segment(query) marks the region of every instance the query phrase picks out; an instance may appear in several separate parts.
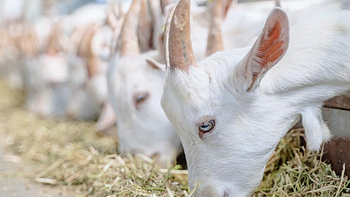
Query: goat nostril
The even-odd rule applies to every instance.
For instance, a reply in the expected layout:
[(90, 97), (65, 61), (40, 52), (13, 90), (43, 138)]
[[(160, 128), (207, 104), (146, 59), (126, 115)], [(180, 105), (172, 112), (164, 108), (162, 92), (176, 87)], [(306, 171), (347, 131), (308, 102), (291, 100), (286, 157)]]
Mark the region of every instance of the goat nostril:
[(72, 119), (73, 118), (73, 114), (69, 112), (67, 114), (68, 119)]

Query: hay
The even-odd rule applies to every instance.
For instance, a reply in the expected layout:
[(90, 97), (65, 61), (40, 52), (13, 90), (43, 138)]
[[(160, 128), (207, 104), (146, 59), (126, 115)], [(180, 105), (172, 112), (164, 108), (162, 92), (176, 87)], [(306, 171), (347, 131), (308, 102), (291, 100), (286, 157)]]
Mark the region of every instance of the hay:
[(322, 196), (326, 197), (335, 196), (345, 196), (345, 193), (349, 193), (350, 191), (347, 187), (350, 183), (349, 179), (344, 174), (340, 177), (335, 174), (330, 165), (322, 161), (323, 148), (320, 153), (311, 153), (306, 151), (303, 146), (301, 149), (300, 143), (301, 139), (305, 139), (305, 137), (301, 130), (297, 130), (287, 134), (285, 137), (279, 144), (275, 151), (274, 155), (270, 158), (265, 171), (265, 175), (261, 184), (254, 196), (278, 196), (282, 197), (287, 196), (318, 197)]
[[(190, 196), (187, 186), (187, 176), (186, 171), (182, 170), (180, 165), (167, 169), (160, 169), (155, 166), (150, 159), (141, 155), (134, 157), (121, 158), (116, 151), (118, 142), (110, 138), (97, 135), (94, 129), (94, 123), (90, 122), (68, 121), (59, 121), (43, 119), (33, 115), (21, 108), (23, 97), (23, 93), (10, 91), (3, 81), (0, 81), (0, 132), (7, 137), (5, 141), (8, 151), (19, 157), (22, 164), (35, 166), (26, 176), (33, 181), (64, 189), (73, 190), (79, 195), (98, 196)], [(313, 153), (307, 153), (300, 148), (300, 139), (304, 136), (299, 130), (287, 135), (279, 144), (273, 156), (268, 163), (263, 181), (253, 196), (347, 196), (349, 182), (346, 176), (337, 176), (331, 169), (329, 165), (321, 161), (321, 154)]]

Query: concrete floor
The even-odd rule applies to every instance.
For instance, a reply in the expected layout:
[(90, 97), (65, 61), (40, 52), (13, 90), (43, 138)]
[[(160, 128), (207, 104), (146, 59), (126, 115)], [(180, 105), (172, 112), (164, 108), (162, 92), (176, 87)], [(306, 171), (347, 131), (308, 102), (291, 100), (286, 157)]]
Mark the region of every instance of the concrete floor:
[[(0, 197), (65, 197), (76, 196), (73, 194), (67, 194), (66, 192), (62, 192), (57, 189), (42, 185), (29, 182), (23, 178), (22, 179), (19, 175), (21, 172), (19, 165), (12, 163), (5, 160), (6, 155), (6, 151), (4, 149), (3, 144), (5, 143), (0, 143)], [(0, 136), (1, 140), (4, 136)]]

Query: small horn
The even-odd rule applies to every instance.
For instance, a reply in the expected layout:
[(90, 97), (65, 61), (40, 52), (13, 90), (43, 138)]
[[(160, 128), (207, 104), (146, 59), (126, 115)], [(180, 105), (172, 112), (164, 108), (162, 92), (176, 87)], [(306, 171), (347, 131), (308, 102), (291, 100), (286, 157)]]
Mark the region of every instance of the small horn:
[(79, 45), (77, 52), (77, 55), (82, 58), (87, 58), (91, 56), (92, 56), (91, 42), (92, 42), (93, 37), (95, 34), (95, 24), (91, 24), (93, 25), (89, 25), (86, 29), (85, 27), (84, 32), (80, 40)]
[(109, 10), (111, 11), (106, 11), (107, 21), (106, 21), (108, 26), (110, 26), (113, 30), (117, 28), (118, 28), (119, 21), (113, 10)]
[(125, 14), (123, 10), (123, 7), (121, 2), (119, 0), (117, 4), (118, 6), (118, 11), (117, 9), (118, 13), (117, 15), (119, 19), (123, 18)]
[(88, 27), (85, 32), (84, 35), (81, 40), (78, 52), (79, 57), (84, 58), (86, 62), (86, 66), (88, 74), (90, 78), (94, 76), (98, 73), (98, 57), (93, 51), (93, 39), (96, 34), (99, 30), (99, 27), (95, 24), (93, 24)]
[(149, 7), (152, 20), (153, 23), (156, 24), (159, 22), (161, 14), (160, 5), (160, 1), (158, 0), (148, 0)]
[(207, 43), (206, 56), (209, 56), (214, 53), (219, 51), (223, 51), (224, 47), (222, 39), (221, 22), (223, 17), (222, 8), (222, 0), (216, 0), (211, 8), (211, 17), (209, 33)]
[(170, 12), (167, 18), (167, 19), (163, 35), (163, 39), (164, 47), (163, 45), (164, 51), (163, 51), (165, 58), (165, 63), (168, 69), (170, 67), (170, 63), (169, 50), (169, 34), (171, 22), (175, 9), (175, 6)]
[(238, 0), (225, 0), (224, 3), (220, 3), (223, 4), (224, 13), (223, 14), (225, 19), (227, 15), (234, 1), (236, 5)]
[(281, 1), (279, 0), (275, 0), (275, 5), (276, 7), (280, 7), (281, 9)]
[(197, 62), (196, 62), (192, 47), (191, 41), (190, 28), (190, 4), (191, 6), (190, 0), (180, 0), (178, 4), (175, 9), (170, 25), (168, 46), (169, 48), (169, 58), (170, 56), (169, 62), (172, 69), (176, 67), (183, 71), (187, 71), (190, 65), (197, 66)]
[(142, 53), (152, 49), (153, 45), (153, 25), (151, 16), (149, 10), (149, 6), (147, 0), (141, 0), (141, 8), (139, 21), (138, 28), (138, 32), (137, 30), (139, 43)]
[(140, 0), (133, 0), (133, 1), (129, 10), (127, 14), (123, 25), (121, 34), (120, 47), (118, 47), (120, 50), (120, 55), (128, 55), (132, 54), (137, 55), (140, 53), (139, 48), (137, 35), (137, 31), (138, 25), (141, 6), (140, 4)]
[(62, 20), (60, 20), (51, 28), (50, 33), (47, 39), (46, 48), (45, 53), (49, 55), (54, 55), (60, 52), (60, 50), (58, 44), (58, 40), (60, 35)]

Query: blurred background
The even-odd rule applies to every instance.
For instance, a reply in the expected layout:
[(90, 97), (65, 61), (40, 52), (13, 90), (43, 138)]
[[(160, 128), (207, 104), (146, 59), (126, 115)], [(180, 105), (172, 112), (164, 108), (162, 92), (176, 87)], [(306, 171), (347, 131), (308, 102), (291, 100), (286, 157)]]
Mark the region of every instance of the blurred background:
[[(128, 0), (0, 0), (0, 145), (6, 146), (6, 152), (0, 148), (0, 197), (4, 185), (9, 188), (20, 185), (26, 195), (27, 188), (15, 179), (2, 179), (3, 173), (8, 177), (13, 177), (12, 165), (6, 165), (2, 158), (8, 162), (18, 164), (35, 164), (23, 176), (34, 182), (55, 186), (62, 186), (61, 191), (75, 190), (77, 194), (97, 196), (119, 195), (119, 196), (156, 194), (160, 196), (188, 196), (186, 163), (180, 147), (170, 154), (160, 154), (167, 146), (156, 147), (162, 151), (146, 151), (151, 148), (144, 147), (128, 152), (121, 149), (117, 134), (116, 115), (108, 99), (107, 74), (109, 63), (118, 50), (122, 26), (132, 1)], [(275, 1), (253, 0), (228, 1), (225, 3), (228, 14), (223, 30), (223, 38), (226, 49), (245, 46), (259, 34), (269, 12), (275, 5)], [(146, 19), (137, 25), (137, 31), (139, 52), (157, 61), (143, 60), (141, 67), (149, 63), (153, 69), (140, 72), (152, 79), (163, 75), (154, 72), (165, 63), (163, 42), (166, 17), (170, 10), (167, 6), (178, 1), (174, 0), (148, 1), (148, 12), (139, 18)], [(282, 170), (271, 161), (267, 167), (268, 173), (291, 174), (302, 168), (312, 170), (303, 173), (307, 179), (319, 163), (320, 155), (305, 153), (300, 148), (300, 139), (304, 137), (301, 131), (296, 134), (288, 134), (288, 138), (279, 146), (273, 160), (279, 164), (291, 160), (290, 166)], [(193, 2), (194, 33), (192, 37), (195, 50), (199, 49), (199, 60), (204, 58), (211, 18), (210, 3), (215, 1), (197, 0)], [(305, 16), (320, 13), (339, 5), (333, 4), (333, 0), (291, 0), (282, 2), (282, 6), (290, 15), (293, 24), (303, 20)], [(154, 116), (144, 112), (134, 115), (139, 118), (134, 125), (130, 124), (133, 130), (138, 132), (131, 136), (131, 141), (139, 145), (137, 138), (145, 137), (144, 132), (160, 126), (163, 121), (167, 125), (159, 129), (175, 133), (160, 108), (148, 107), (148, 111), (154, 111), (163, 118), (151, 120)], [(318, 180), (326, 179), (324, 174), (331, 174), (333, 178), (322, 181), (321, 188), (330, 184), (334, 185), (333, 190), (318, 196), (332, 196), (338, 186), (348, 184), (335, 175), (328, 165), (317, 172)], [(132, 107), (122, 104), (123, 110), (129, 107), (139, 110), (151, 94), (142, 94), (128, 95)], [(331, 116), (336, 131), (338, 128), (349, 129), (348, 122), (338, 122), (333, 120), (346, 120), (337, 116)], [(259, 190), (262, 195), (278, 182), (270, 177)], [(121, 86), (137, 79), (140, 75), (132, 75), (137, 69), (130, 69), (130, 78), (120, 75), (116, 75), (124, 80)], [(300, 187), (303, 191), (318, 190), (311, 181), (309, 188)], [(164, 155), (169, 159), (176, 160), (169, 166), (164, 165)], [(167, 141), (180, 143), (176, 136), (170, 136)], [(340, 6), (345, 7), (349, 5), (350, 0), (343, 0)], [(341, 117), (349, 117), (350, 106), (345, 106), (346, 114)], [(158, 133), (147, 136), (153, 141)], [(153, 8), (151, 2), (163, 2)], [(157, 142), (150, 141), (147, 145), (150, 147)], [(301, 184), (296, 181), (287, 185), (296, 185)], [(13, 192), (8, 192), (4, 196), (13, 195)], [(156, 163), (160, 165), (160, 169), (154, 167)], [(282, 191), (277, 186), (275, 192)], [(154, 123), (145, 124), (143, 120)], [(128, 37), (129, 31), (122, 36)], [(302, 173), (297, 172), (295, 178)], [(11, 174), (5, 174), (10, 169)]]

